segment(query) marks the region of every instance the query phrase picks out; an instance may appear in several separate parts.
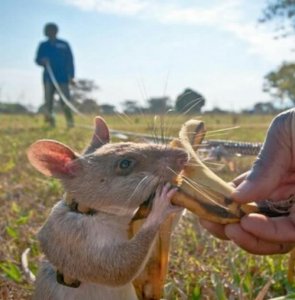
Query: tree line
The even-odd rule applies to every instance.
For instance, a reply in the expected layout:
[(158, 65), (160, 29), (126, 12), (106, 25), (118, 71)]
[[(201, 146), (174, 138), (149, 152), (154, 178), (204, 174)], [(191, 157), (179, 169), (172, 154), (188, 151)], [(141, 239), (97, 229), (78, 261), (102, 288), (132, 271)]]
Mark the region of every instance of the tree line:
[[(188, 88), (187, 88), (178, 96), (174, 105), (172, 100), (168, 97), (155, 97), (145, 100), (146, 104), (142, 107), (137, 100), (126, 100), (122, 102), (123, 112), (127, 114), (147, 113), (156, 114), (164, 114), (170, 111), (174, 111), (178, 113), (195, 114), (195, 113), (199, 114), (206, 101), (204, 97), (200, 93)], [(85, 114), (113, 114), (117, 112), (116, 106), (108, 103), (109, 102), (98, 104), (95, 99), (91, 98), (91, 93), (99, 88), (93, 80), (81, 79), (76, 82), (71, 88), (71, 100), (74, 106), (81, 112)], [(0, 103), (0, 113), (29, 113), (29, 110), (25, 106), (18, 103)], [(55, 112), (61, 112), (62, 110), (59, 101), (55, 101)], [(44, 103), (38, 109), (37, 113), (42, 113), (44, 109)]]

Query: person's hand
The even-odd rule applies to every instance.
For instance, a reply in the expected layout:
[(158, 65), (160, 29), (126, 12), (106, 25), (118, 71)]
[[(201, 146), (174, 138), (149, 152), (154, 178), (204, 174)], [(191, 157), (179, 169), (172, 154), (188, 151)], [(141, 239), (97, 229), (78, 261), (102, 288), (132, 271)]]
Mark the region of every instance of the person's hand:
[(76, 82), (74, 78), (72, 78), (69, 80), (69, 84), (73, 86), (77, 85), (76, 84)]
[(49, 59), (47, 58), (43, 58), (40, 60), (40, 64), (44, 66), (48, 66), (46, 65), (49, 63)]
[[(291, 196), (295, 194), (295, 108), (281, 114), (274, 119), (268, 131), (266, 139), (263, 148), (249, 173), (234, 181), (238, 186), (232, 196), (235, 201), (242, 203), (264, 200), (267, 199), (275, 201), (287, 199)], [(295, 243), (295, 207), (293, 207), (288, 217), (269, 218), (259, 214), (251, 214), (242, 218), (240, 223), (236, 224), (222, 225), (202, 220), (201, 224), (216, 236), (222, 239), (231, 239), (238, 245), (249, 252), (257, 254), (267, 254), (284, 253), (290, 251)]]

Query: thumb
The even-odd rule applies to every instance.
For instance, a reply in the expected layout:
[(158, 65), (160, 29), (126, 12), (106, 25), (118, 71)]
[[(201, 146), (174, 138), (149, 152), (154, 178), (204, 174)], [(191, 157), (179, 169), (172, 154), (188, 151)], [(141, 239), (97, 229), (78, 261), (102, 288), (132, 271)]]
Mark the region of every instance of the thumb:
[(279, 185), (282, 179), (286, 175), (287, 171), (284, 160), (286, 160), (286, 158), (277, 153), (278, 157), (275, 158), (275, 160), (271, 161), (270, 156), (266, 155), (266, 151), (262, 151), (260, 155), (257, 160), (256, 160), (245, 181), (242, 182), (232, 194), (232, 198), (241, 203), (263, 200), (267, 199), (271, 194)]
[(271, 194), (273, 188), (273, 184), (267, 183), (262, 179), (260, 179), (254, 182), (247, 179), (232, 193), (232, 199), (233, 199), (237, 202), (241, 203), (254, 202), (267, 199), (270, 194)]
[(280, 116), (278, 117), (272, 123), (269, 129), (262, 149), (258, 157), (248, 175), (245, 181), (241, 183), (233, 193), (232, 198), (241, 203), (257, 201), (266, 199), (278, 186), (288, 171), (291, 161), (292, 154), (290, 150), (290, 137), (285, 128), (285, 120)]

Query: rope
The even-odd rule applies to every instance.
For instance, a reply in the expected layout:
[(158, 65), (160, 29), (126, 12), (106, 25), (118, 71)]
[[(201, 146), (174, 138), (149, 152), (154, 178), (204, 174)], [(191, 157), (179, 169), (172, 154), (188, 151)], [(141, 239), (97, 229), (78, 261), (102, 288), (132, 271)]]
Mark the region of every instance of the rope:
[(81, 116), (86, 116), (78, 110), (64, 94), (60, 88), (59, 84), (58, 83), (52, 70), (51, 66), (49, 62), (46, 62), (45, 67), (49, 75), (50, 79), (56, 90), (62, 99), (63, 101), (72, 111)]

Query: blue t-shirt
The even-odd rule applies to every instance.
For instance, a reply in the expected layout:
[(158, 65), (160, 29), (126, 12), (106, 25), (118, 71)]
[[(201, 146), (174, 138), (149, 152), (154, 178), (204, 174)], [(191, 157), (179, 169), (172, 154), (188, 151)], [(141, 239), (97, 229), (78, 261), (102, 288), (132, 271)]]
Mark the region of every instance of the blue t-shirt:
[[(49, 40), (40, 43), (37, 52), (36, 58), (35, 60), (38, 65), (42, 65), (42, 59), (47, 59), (49, 62), (58, 83), (69, 83), (70, 79), (74, 78), (74, 69), (73, 56), (69, 44), (65, 41), (56, 39), (54, 40)], [(44, 82), (51, 81), (48, 73), (45, 67), (44, 68), (43, 78)]]

